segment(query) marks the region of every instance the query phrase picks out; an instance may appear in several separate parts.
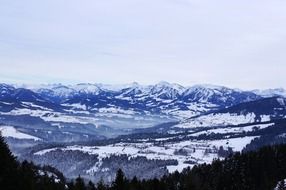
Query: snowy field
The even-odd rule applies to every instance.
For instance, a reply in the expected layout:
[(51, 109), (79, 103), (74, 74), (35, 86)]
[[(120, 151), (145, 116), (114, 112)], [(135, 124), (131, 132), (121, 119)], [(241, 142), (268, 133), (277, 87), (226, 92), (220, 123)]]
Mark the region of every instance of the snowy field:
[(178, 161), (178, 166), (167, 166), (168, 172), (180, 171), (184, 168), (194, 166), (194, 164), (206, 163), (210, 163), (214, 159), (218, 157), (217, 151), (221, 145), (225, 150), (229, 147), (236, 151), (241, 151), (254, 137), (243, 137), (241, 138), (233, 138), (221, 140), (205, 141), (191, 141), (171, 142), (169, 143), (161, 141), (160, 143), (151, 143), (147, 142), (137, 143), (122, 143), (112, 144), (104, 146), (68, 146), (64, 148), (55, 148), (42, 150), (33, 154), (38, 155), (43, 155), (49, 152), (55, 151), (58, 149), (65, 151), (71, 150), (74, 151), (81, 151), (89, 154), (98, 155), (99, 162), (87, 171), (87, 173), (94, 173), (105, 168), (101, 168), (101, 164), (102, 159), (109, 157), (112, 155), (128, 155), (130, 158), (133, 157), (143, 156), (151, 160), (153, 159), (166, 160), (174, 159)]
[[(222, 113), (218, 114), (212, 114), (214, 113), (202, 116), (201, 116), (197, 118), (187, 120), (182, 122), (174, 127), (179, 128), (184, 128), (186, 129), (196, 127), (207, 127), (222, 126), (235, 125), (242, 124), (253, 123), (257, 120), (255, 120), (256, 116), (254, 113), (249, 113), (245, 115), (241, 114)], [(262, 115), (261, 117), (261, 121), (259, 122), (263, 122), (270, 121), (270, 116), (268, 115)]]

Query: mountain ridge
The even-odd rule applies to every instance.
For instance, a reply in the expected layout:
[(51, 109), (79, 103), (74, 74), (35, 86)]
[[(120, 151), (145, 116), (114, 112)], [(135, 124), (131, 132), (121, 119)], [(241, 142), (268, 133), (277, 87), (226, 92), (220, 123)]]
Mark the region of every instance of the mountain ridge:
[[(12, 95), (12, 91), (22, 89), (30, 93), (34, 93), (47, 101), (55, 104), (82, 105), (80, 106), (90, 109), (87, 111), (97, 111), (101, 108), (109, 108), (111, 107), (126, 110), (133, 109), (136, 111), (143, 113), (147, 111), (153, 114), (169, 114), (179, 116), (183, 110), (183, 112), (189, 111), (189, 114), (200, 114), (211, 109), (219, 109), (224, 108), (243, 102), (260, 99), (262, 97), (252, 92), (233, 89), (221, 86), (207, 85), (196, 85), (192, 87), (184, 87), (180, 85), (165, 82), (161, 82), (154, 85), (141, 85), (137, 83), (133, 83), (129, 85), (120, 85), (115, 88), (114, 86), (107, 88), (105, 87), (108, 85), (83, 83), (72, 86), (66, 86), (61, 84), (45, 85), (28, 87), (24, 88), (25, 85), (11, 86), (4, 84), (0, 86), (2, 93), (10, 90)], [(2, 96), (0, 100), (4, 100)], [(75, 109), (79, 109), (78, 105)]]
[[(16, 126), (24, 132), (28, 131), (29, 135), (35, 135), (35, 127), (43, 130), (39, 137), (45, 139), (49, 138), (59, 140), (66, 133), (69, 139), (72, 134), (79, 137), (86, 136), (85, 139), (96, 137), (102, 138), (102, 136), (111, 137), (132, 133), (134, 129), (141, 129), (148, 131), (147, 128), (158, 126), (165, 123), (179, 123), (172, 128), (187, 129), (204, 126), (211, 127), (218, 125), (233, 125), (256, 121), (260, 117), (260, 121), (269, 120), (276, 114), (284, 117), (284, 107), (276, 107), (280, 103), (285, 103), (284, 98), (276, 99), (272, 96), (275, 106), (266, 107), (273, 104), (267, 103), (268, 99), (249, 91), (244, 91), (221, 86), (209, 85), (197, 85), (190, 87), (186, 87), (176, 84), (172, 84), (165, 82), (161, 82), (157, 84), (145, 86), (137, 83), (118, 87), (110, 86), (106, 90), (106, 85), (83, 83), (76, 85), (75, 87), (67, 86), (61, 84), (47, 85), (35, 87), (13, 86), (5, 84), (0, 84), (0, 121), (7, 126), (11, 125)], [(265, 114), (258, 114), (250, 109), (254, 107), (250, 105), (254, 102), (260, 102), (264, 106)], [(240, 114), (244, 104), (247, 114)], [(275, 107), (283, 110), (268, 110)], [(233, 113), (235, 109), (238, 113)]]

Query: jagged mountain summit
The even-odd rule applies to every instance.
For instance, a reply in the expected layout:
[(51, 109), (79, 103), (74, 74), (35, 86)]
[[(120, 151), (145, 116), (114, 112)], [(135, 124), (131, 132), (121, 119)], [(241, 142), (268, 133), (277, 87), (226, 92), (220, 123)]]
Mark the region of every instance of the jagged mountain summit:
[(132, 108), (139, 111), (164, 112), (164, 110), (168, 110), (168, 112), (184, 110), (188, 110), (194, 112), (201, 113), (210, 109), (217, 108), (224, 108), (243, 102), (260, 99), (260, 96), (252, 92), (243, 91), (220, 86), (202, 85), (198, 85), (191, 87), (186, 87), (176, 84), (172, 84), (165, 82), (161, 82), (154, 85), (139, 85), (138, 83), (134, 83), (127, 85), (120, 85), (116, 86), (99, 84), (92, 84), (62, 85), (47, 85), (30, 87), (26, 86), (26, 88), (41, 96), (43, 98), (52, 102), (60, 104), (78, 104), (89, 108), (90, 110), (102, 107), (116, 107), (129, 109)]

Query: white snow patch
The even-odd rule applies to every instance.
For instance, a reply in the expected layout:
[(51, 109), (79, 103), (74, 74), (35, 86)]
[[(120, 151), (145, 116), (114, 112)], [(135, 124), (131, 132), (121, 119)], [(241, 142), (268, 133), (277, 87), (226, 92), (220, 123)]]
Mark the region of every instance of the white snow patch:
[[(203, 127), (221, 126), (234, 125), (243, 124), (247, 123), (251, 123), (255, 122), (255, 114), (253, 113), (249, 113), (245, 115), (241, 115), (226, 113), (222, 113), (224, 114), (211, 114), (203, 116), (186, 121), (174, 126), (175, 127), (180, 128), (184, 128)], [(270, 120), (269, 116), (263, 116), (262, 119), (262, 121), (268, 121), (269, 118)]]
[(37, 141), (41, 140), (40, 138), (30, 135), (23, 133), (19, 131), (15, 128), (12, 126), (0, 126), (0, 130), (1, 134), (5, 137), (10, 137), (18, 139), (31, 139)]
[(230, 127), (214, 129), (206, 130), (189, 135), (190, 136), (198, 136), (203, 134), (207, 134), (208, 135), (212, 133), (219, 134), (236, 133), (250, 132), (259, 129), (263, 129), (273, 125), (275, 123), (270, 123), (268, 124), (262, 124), (252, 125), (241, 127)]

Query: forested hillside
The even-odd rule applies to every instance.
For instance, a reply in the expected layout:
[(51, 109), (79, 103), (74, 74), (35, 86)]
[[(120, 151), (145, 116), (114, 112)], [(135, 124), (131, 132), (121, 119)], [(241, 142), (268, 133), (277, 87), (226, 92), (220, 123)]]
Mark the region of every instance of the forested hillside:
[[(121, 170), (117, 171), (117, 176), (115, 180), (112, 184), (105, 184), (101, 181), (96, 185), (79, 177), (73, 181), (66, 181), (62, 175), (56, 169), (49, 167), (39, 167), (25, 161), (20, 164), (12, 154), (2, 136), (0, 139), (0, 189), (11, 190), (18, 190), (22, 189), (33, 190), (59, 190), (63, 189), (78, 190), (90, 190), (94, 189), (103, 190), (185, 190), (189, 189), (194, 190), (241, 190), (273, 190), (279, 182), (286, 178), (286, 145), (278, 145), (265, 147), (259, 150), (245, 153), (237, 153), (228, 157), (224, 160), (215, 160), (210, 164), (204, 164), (193, 167), (192, 169), (188, 168), (181, 173), (177, 172), (159, 179), (145, 180), (140, 181), (135, 177), (131, 180), (127, 179)], [(283, 188), (280, 182), (279, 188)]]
[(58, 190), (65, 189), (65, 180), (62, 174), (55, 169), (47, 166), (41, 167), (36, 166), (32, 163), (25, 161), (21, 163), (16, 160), (16, 157), (14, 157), (9, 149), (7, 144), (5, 143), (4, 139), (0, 134), (0, 189), (3, 190)]

